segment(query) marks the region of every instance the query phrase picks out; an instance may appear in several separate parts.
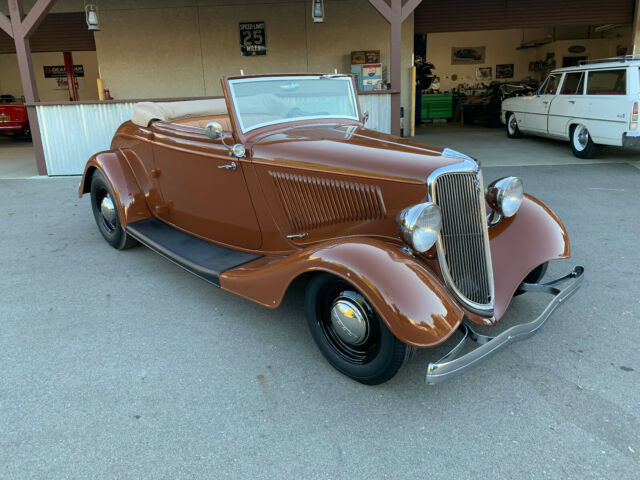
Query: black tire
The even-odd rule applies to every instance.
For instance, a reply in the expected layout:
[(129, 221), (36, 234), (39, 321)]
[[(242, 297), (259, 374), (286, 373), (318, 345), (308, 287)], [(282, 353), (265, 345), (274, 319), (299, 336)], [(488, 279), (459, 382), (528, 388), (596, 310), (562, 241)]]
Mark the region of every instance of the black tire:
[[(111, 187), (103, 175), (99, 170), (95, 170), (91, 179), (91, 190), (90, 194), (93, 213), (99, 230), (106, 241), (113, 247), (119, 250), (129, 249), (139, 244), (137, 241), (126, 233), (122, 227), (117, 210), (115, 207), (115, 196)], [(111, 204), (113, 207), (114, 215), (105, 217), (102, 210), (103, 201), (106, 198), (111, 199)]]
[[(392, 378), (397, 372), (411, 357), (416, 348), (407, 345), (395, 337), (360, 293), (350, 284), (332, 275), (325, 273), (320, 273), (311, 277), (305, 291), (305, 312), (312, 337), (323, 355), (332, 366), (345, 375), (361, 383), (368, 385), (382, 384)], [(336, 328), (336, 322), (331, 320), (332, 309), (337, 301), (353, 305), (364, 321), (366, 333), (353, 342), (345, 341), (344, 337), (349, 335), (353, 337), (353, 332), (343, 325), (339, 334)]]
[[(540, 265), (530, 272), (525, 278), (522, 282), (529, 283), (539, 283), (544, 276), (547, 270), (548, 266), (548, 262), (544, 262), (546, 263)], [(513, 296), (518, 296), (527, 292), (518, 288)]]
[(594, 143), (587, 129), (584, 125), (579, 124), (575, 125), (572, 125), (570, 129), (570, 143), (573, 154), (579, 158), (587, 159), (596, 157), (599, 153), (601, 149), (601, 146)]
[(515, 114), (511, 113), (507, 113), (506, 118), (506, 130), (509, 138), (521, 138), (523, 135), (518, 126)]

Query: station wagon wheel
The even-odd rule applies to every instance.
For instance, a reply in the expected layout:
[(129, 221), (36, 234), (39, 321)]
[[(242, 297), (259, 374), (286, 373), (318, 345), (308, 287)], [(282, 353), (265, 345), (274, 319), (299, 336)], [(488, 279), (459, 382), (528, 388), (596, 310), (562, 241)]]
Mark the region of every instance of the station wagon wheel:
[(591, 158), (596, 157), (600, 150), (600, 146), (595, 144), (592, 140), (591, 136), (586, 126), (579, 124), (577, 125), (573, 125), (570, 130), (570, 140), (571, 148), (575, 156), (579, 158)]
[(519, 138), (523, 136), (518, 126), (516, 116), (512, 113), (508, 113), (506, 119), (507, 133), (510, 138)]
[(116, 205), (116, 198), (111, 187), (100, 171), (96, 170), (93, 174), (91, 180), (91, 201), (94, 217), (99, 230), (106, 241), (112, 246), (117, 249), (127, 249), (137, 245), (139, 243), (127, 234), (121, 226)]
[(310, 330), (314, 340), (325, 357), (337, 370), (359, 382), (371, 385), (382, 383), (392, 378), (402, 365), (408, 360), (414, 349), (396, 338), (381, 320), (369, 303), (351, 284), (331, 275), (323, 273), (311, 277), (305, 293), (305, 310)]

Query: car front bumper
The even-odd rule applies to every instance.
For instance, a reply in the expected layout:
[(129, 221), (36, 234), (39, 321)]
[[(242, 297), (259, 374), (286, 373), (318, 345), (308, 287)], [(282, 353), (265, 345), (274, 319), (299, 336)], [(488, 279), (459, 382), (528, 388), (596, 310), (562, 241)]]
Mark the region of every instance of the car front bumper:
[(640, 131), (626, 132), (623, 135), (622, 141), (623, 147), (640, 147)]
[[(477, 333), (465, 319), (458, 328), (464, 336), (456, 346), (437, 362), (428, 364), (426, 379), (426, 384), (436, 384), (463, 373), (478, 364), (491, 355), (511, 344), (526, 339), (534, 334), (546, 321), (554, 311), (578, 289), (583, 280), (584, 267), (576, 266), (572, 272), (565, 276), (549, 282), (537, 284), (522, 283), (518, 288), (525, 291), (547, 293), (552, 294), (553, 298), (540, 315), (531, 322), (514, 326), (494, 337), (484, 335)], [(475, 341), (479, 346), (465, 355), (456, 358), (465, 345), (468, 339)]]

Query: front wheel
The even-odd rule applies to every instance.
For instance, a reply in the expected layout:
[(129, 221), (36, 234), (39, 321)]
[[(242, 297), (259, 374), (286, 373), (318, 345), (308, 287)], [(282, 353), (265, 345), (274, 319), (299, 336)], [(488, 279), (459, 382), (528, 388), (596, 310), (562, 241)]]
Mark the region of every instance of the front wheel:
[(508, 113), (507, 116), (506, 121), (507, 133), (510, 138), (519, 138), (523, 136), (518, 126), (516, 116), (512, 113)]
[(592, 140), (587, 128), (583, 125), (578, 124), (572, 127), (570, 133), (570, 138), (571, 148), (574, 155), (579, 158), (585, 158), (583, 159), (593, 158), (599, 154), (600, 146), (595, 144)]
[(127, 234), (122, 227), (119, 217), (116, 205), (116, 198), (110, 185), (100, 171), (96, 170), (93, 174), (91, 180), (91, 189), (90, 194), (93, 213), (100, 232), (106, 241), (113, 247), (117, 249), (122, 250), (138, 245), (138, 242)]
[(363, 384), (372, 385), (380, 384), (391, 379), (410, 358), (415, 348), (407, 345), (394, 336), (367, 301), (352, 285), (327, 273), (320, 273), (311, 278), (305, 291), (305, 312), (312, 337), (323, 355), (332, 366), (345, 375)]

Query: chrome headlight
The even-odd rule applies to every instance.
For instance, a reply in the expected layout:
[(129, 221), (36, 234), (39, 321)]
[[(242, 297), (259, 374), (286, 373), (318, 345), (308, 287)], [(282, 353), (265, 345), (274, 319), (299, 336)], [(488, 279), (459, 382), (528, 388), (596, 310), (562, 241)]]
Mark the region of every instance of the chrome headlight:
[(487, 188), (486, 201), (495, 210), (505, 217), (511, 217), (516, 214), (522, 202), (524, 193), (522, 181), (519, 177), (506, 177), (493, 181)]
[(437, 205), (427, 202), (412, 206), (400, 212), (396, 218), (397, 225), (402, 239), (414, 250), (420, 253), (426, 252), (434, 245), (441, 228), (442, 221), (440, 209)]

